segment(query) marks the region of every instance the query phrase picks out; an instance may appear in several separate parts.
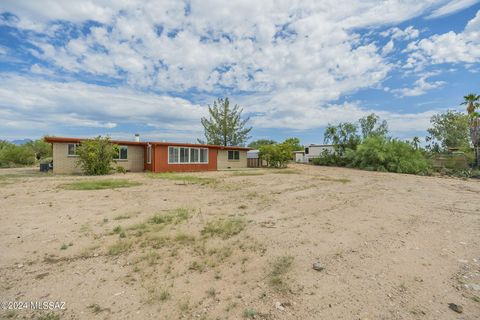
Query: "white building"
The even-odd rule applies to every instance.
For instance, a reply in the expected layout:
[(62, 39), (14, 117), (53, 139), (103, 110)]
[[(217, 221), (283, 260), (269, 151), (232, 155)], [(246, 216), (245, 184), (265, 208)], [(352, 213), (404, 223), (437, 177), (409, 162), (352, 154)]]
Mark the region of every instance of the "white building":
[(319, 157), (326, 149), (328, 151), (327, 152), (331, 153), (335, 152), (334, 146), (332, 145), (318, 144), (310, 144), (309, 146), (305, 147), (304, 151), (295, 151), (295, 161), (299, 163), (306, 163), (310, 162), (313, 158)]

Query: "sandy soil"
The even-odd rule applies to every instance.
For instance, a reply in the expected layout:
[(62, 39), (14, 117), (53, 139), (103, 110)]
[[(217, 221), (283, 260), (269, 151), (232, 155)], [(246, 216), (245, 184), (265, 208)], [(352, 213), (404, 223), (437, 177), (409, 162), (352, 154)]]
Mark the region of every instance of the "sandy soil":
[[(263, 169), (228, 172), (195, 173), (190, 175), (209, 178), (206, 184), (152, 178), (144, 174), (113, 175), (108, 178), (141, 182), (139, 186), (109, 190), (65, 190), (62, 185), (72, 181), (93, 179), (88, 177), (41, 175), (25, 169), (0, 170), (0, 300), (5, 301), (64, 301), (66, 309), (48, 315), (48, 311), (34, 310), (0, 311), (0, 318), (37, 319), (239, 319), (251, 317), (257, 319), (480, 319), (480, 181), (369, 172), (356, 170), (297, 165), (283, 171)], [(227, 235), (202, 233), (207, 223), (218, 220), (244, 222), (245, 227)], [(155, 224), (151, 220), (153, 215), (173, 215), (180, 207), (190, 214), (186, 218)], [(449, 308), (449, 303), (461, 304), (464, 313), (457, 313)], [(321, 271), (312, 270), (312, 264), (318, 260), (325, 268)]]

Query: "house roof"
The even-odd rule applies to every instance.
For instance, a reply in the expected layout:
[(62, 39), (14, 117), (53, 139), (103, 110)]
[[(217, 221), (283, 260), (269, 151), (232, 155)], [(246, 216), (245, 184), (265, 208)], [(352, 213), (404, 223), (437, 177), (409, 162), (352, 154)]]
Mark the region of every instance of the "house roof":
[[(111, 140), (112, 143), (120, 145), (134, 145), (145, 146), (149, 144), (151, 145), (168, 146), (193, 147), (203, 147), (219, 149), (224, 150), (251, 150), (250, 148), (233, 146), (225, 146), (202, 144), (185, 143), (173, 142), (157, 142), (153, 141), (149, 142), (145, 141), (138, 142), (134, 141), (114, 140)], [(84, 140), (88, 140), (88, 138), (81, 138), (59, 137), (45, 137), (44, 140), (45, 142), (54, 143), (79, 143)]]

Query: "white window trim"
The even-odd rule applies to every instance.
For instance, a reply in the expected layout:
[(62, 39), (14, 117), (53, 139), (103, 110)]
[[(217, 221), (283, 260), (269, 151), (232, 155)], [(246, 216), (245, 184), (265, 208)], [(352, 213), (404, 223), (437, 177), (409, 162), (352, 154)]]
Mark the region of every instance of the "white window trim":
[(149, 143), (147, 146), (147, 164), (151, 164), (152, 162), (152, 147)]
[[(76, 148), (77, 148), (79, 144), (77, 143), (68, 143), (67, 146), (67, 157), (77, 157), (80, 155), (76, 154)], [(74, 145), (74, 154), (69, 154), (69, 147), (70, 145)]]
[[(173, 146), (168, 146), (167, 151), (168, 154), (167, 157), (168, 164), (189, 165), (187, 164), (208, 164), (209, 162), (209, 149), (207, 148), (197, 147), (193, 147)], [(190, 162), (191, 149), (198, 149), (199, 151), (199, 161), (197, 162)], [(188, 149), (187, 156), (188, 154), (188, 162), (180, 162), (180, 148)], [(178, 162), (171, 162), (170, 159), (170, 150), (171, 148), (175, 148), (177, 150)], [(201, 154), (201, 149), (205, 149), (206, 151), (206, 162), (200, 162)]]

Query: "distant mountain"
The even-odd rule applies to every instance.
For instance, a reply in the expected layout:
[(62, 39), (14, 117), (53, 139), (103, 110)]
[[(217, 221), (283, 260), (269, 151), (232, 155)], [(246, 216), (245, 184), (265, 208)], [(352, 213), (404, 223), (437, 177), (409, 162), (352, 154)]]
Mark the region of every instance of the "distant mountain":
[(22, 145), (28, 142), (32, 141), (33, 140), (26, 138), (28, 139), (21, 139), (9, 141), (13, 144), (18, 145)]

